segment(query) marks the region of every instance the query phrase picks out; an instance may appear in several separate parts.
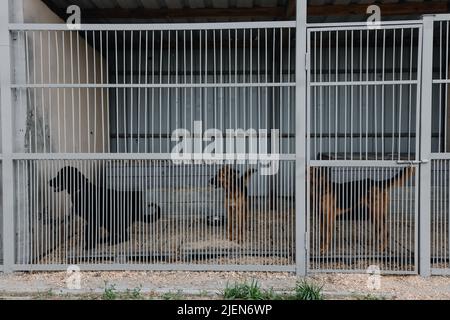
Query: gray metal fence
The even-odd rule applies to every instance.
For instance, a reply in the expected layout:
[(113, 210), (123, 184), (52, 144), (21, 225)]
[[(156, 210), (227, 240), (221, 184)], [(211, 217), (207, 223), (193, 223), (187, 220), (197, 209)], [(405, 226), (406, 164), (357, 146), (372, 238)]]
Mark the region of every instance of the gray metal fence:
[[(19, 270), (61, 270), (72, 264), (82, 265), (84, 269), (118, 269), (263, 270), (296, 271), (294, 179), (295, 175), (295, 22), (263, 24), (251, 23), (177, 26), (90, 26), (77, 31), (68, 31), (66, 26), (18, 25), (10, 28), (16, 47), (25, 52), (23, 65), (16, 59), (12, 60), (19, 66), (13, 77), (12, 90), (15, 100), (13, 116), (15, 123), (24, 123), (14, 128), (14, 136), (23, 138), (25, 145), (14, 145), (14, 269)], [(274, 171), (270, 174), (264, 173), (272, 163)]]
[[(8, 270), (61, 270), (74, 263), (86, 269), (239, 270), (294, 271), (305, 261), (309, 272), (361, 272), (376, 266), (384, 273), (448, 273), (450, 251), (448, 189), (448, 151), (449, 15), (414, 21), (387, 22), (375, 27), (357, 23), (310, 25), (306, 34), (306, 84), (300, 82), (303, 72), (297, 33), (298, 22), (162, 25), (89, 25), (75, 31), (61, 25), (2, 25), (0, 58), (11, 62), (12, 69), (2, 68), (2, 178), (3, 194), (0, 260), (8, 261)], [(263, 174), (270, 162), (264, 162), (264, 155), (278, 155), (274, 173)], [(297, 134), (306, 130), (306, 150), (298, 149), (304, 139)], [(172, 158), (185, 151), (190, 155), (180, 161)], [(301, 162), (306, 154), (307, 166), (304, 180)], [(299, 86), (305, 86), (307, 94), (299, 97)], [(226, 161), (218, 162), (212, 155), (223, 155)]]
[(384, 273), (415, 273), (417, 269), (417, 244), (418, 190), (417, 167), (412, 163), (419, 158), (418, 129), (419, 125), (422, 30), (421, 24), (401, 25), (390, 24), (372, 28), (354, 25), (310, 28), (308, 37), (310, 58), (308, 87), (309, 135), (308, 157), (310, 166), (309, 175), (309, 243), (310, 271), (364, 271), (375, 265)]
[(440, 16), (433, 23), (433, 55), (432, 63), (433, 67), (432, 80), (432, 136), (431, 157), (432, 161), (431, 168), (431, 187), (430, 191), (431, 203), (431, 264), (432, 272), (436, 274), (446, 274), (450, 272), (450, 265), (449, 261), (450, 251), (449, 233), (450, 213), (448, 191), (449, 193), (449, 163), (450, 159), (449, 148), (448, 112), (449, 100), (449, 90), (448, 86), (450, 82), (449, 70), (450, 66), (449, 61), (449, 38), (450, 16)]
[[(234, 199), (222, 191), (218, 175), (223, 169), (223, 165), (174, 165), (172, 161), (134, 160), (21, 160), (16, 163), (15, 175), (16, 187), (18, 194), (23, 185), (28, 185), (29, 190), (23, 199), (17, 198), (15, 231), (17, 235), (16, 264), (22, 268), (61, 268), (66, 265), (75, 264), (95, 269), (104, 267), (122, 269), (132, 266), (181, 265), (202, 265), (212, 268), (222, 265), (256, 265), (282, 269), (295, 264), (294, 205), (288, 190), (293, 187), (284, 182), (285, 177), (294, 173), (293, 162), (285, 162), (278, 175), (266, 178), (256, 174), (249, 178), (248, 198), (244, 202), (234, 203)], [(244, 173), (259, 167), (244, 164), (234, 167), (237, 172)], [(269, 198), (267, 190), (272, 192)]]

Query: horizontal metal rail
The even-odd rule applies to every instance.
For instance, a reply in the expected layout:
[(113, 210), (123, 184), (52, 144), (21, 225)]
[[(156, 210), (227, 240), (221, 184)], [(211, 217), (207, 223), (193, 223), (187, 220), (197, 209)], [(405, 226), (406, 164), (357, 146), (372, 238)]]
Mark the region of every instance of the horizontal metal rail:
[(450, 153), (446, 153), (447, 152), (443, 153), (431, 153), (431, 159), (440, 160), (445, 160), (450, 159)]
[[(169, 153), (16, 153), (12, 156), (14, 160), (174, 160), (173, 155)], [(207, 160), (211, 161), (216, 160), (264, 160), (277, 159), (282, 161), (287, 160), (295, 160), (295, 154), (254, 154), (254, 155), (246, 153), (240, 154), (230, 154), (208, 156), (208, 154), (195, 154), (191, 156), (188, 156), (186, 160)]]
[[(125, 270), (142, 271), (148, 270), (157, 271), (220, 271), (253, 272), (295, 272), (295, 265), (280, 266), (274, 265), (275, 266), (263, 265), (218, 265), (210, 264), (206, 265), (182, 264), (151, 264), (141, 265), (137, 264), (133, 265), (109, 264), (84, 264), (79, 266), (82, 271), (121, 271)], [(41, 264), (43, 265), (25, 265), (17, 264), (12, 267), (16, 271), (66, 271), (69, 266), (64, 264), (58, 265), (49, 264), (49, 265)]]
[(433, 84), (450, 84), (450, 79), (435, 79), (431, 82), (433, 82)]
[(249, 87), (253, 88), (258, 87), (295, 87), (296, 84), (292, 82), (276, 83), (260, 83), (256, 82), (238, 83), (215, 83), (208, 82), (204, 83), (168, 83), (144, 84), (134, 83), (120, 84), (108, 83), (110, 84), (100, 83), (95, 84), (91, 83), (87, 84), (81, 83), (71, 83), (49, 84), (15, 84), (11, 85), (11, 88), (16, 89), (25, 89), (30, 88), (34, 89), (39, 88), (39, 89), (43, 88), (47, 89), (56, 88), (76, 89), (81, 88), (149, 88), (168, 88), (172, 89), (177, 88), (244, 88)]
[(311, 160), (308, 164), (312, 167), (370, 167), (383, 167), (404, 166), (409, 164), (401, 163), (397, 161), (381, 160)]
[[(296, 21), (281, 21), (279, 22), (247, 22), (225, 23), (192, 23), (150, 24), (83, 24), (77, 29), (74, 31), (131, 31), (136, 30), (141, 31), (164, 30), (212, 30), (235, 29), (283, 28), (296, 28)], [(67, 24), (10, 24), (9, 27), (10, 31), (72, 31)]]
[(313, 81), (309, 84), (313, 87), (322, 87), (345, 86), (360, 86), (375, 85), (379, 86), (384, 85), (408, 85), (417, 84), (420, 82), (417, 80), (394, 80), (388, 81), (390, 80), (380, 81), (367, 81), (363, 80), (361, 81), (343, 81), (325, 82)]
[(435, 22), (444, 21), (450, 21), (450, 14), (435, 14), (437, 15), (433, 15), (433, 19)]
[(370, 25), (366, 22), (356, 22), (322, 23), (312, 23), (308, 24), (308, 30), (313, 31), (332, 31), (349, 29), (352, 30), (357, 31), (361, 30), (366, 31), (378, 30), (389, 29), (417, 28), (422, 28), (422, 20), (405, 20), (403, 21), (383, 21), (379, 24)]

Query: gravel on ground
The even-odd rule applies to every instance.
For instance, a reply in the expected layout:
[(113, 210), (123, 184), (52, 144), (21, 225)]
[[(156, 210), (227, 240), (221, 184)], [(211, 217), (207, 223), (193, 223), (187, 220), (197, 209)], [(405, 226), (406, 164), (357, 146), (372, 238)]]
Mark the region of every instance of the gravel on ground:
[[(298, 279), (293, 273), (251, 272), (129, 272), (81, 272), (81, 290), (69, 290), (67, 286), (68, 274), (64, 272), (30, 272), (7, 274), (0, 274), (0, 295), (48, 292), (71, 294), (90, 293), (101, 293), (109, 286), (113, 286), (119, 292), (138, 288), (143, 292), (151, 293), (180, 292), (187, 294), (203, 293), (218, 294), (230, 283), (257, 280), (263, 288), (272, 288), (276, 291), (291, 291), (295, 286)], [(337, 298), (361, 298), (374, 296), (389, 299), (450, 299), (450, 277), (436, 276), (425, 278), (418, 276), (381, 276), (379, 289), (373, 289), (368, 274), (315, 274), (307, 279), (323, 286), (324, 293), (330, 297)]]

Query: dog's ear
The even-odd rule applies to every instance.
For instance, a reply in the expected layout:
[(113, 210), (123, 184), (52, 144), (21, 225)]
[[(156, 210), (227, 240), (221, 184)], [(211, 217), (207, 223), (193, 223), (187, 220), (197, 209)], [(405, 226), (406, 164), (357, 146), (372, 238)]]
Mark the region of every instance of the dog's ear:
[(230, 166), (231, 165), (226, 165), (222, 168), (221, 172), (227, 175), (231, 175), (236, 178), (239, 176), (239, 171), (238, 171)]
[(57, 173), (54, 178), (52, 178), (49, 182), (49, 186), (53, 188), (57, 192), (61, 192), (67, 189), (67, 181), (66, 177), (68, 172), (67, 167), (62, 167)]
[(240, 177), (242, 184), (243, 182), (243, 185), (247, 186), (249, 180), (253, 174), (254, 173), (258, 170), (255, 169), (248, 169), (241, 177), (241, 179)]
[(226, 171), (230, 172), (235, 171), (230, 165), (224, 165), (222, 169), (223, 171), (228, 172)]

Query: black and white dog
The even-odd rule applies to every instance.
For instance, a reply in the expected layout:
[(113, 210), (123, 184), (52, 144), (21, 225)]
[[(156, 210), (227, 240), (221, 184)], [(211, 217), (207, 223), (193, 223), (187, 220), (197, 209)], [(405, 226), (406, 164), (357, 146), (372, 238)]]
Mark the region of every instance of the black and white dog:
[[(65, 191), (70, 195), (73, 213), (85, 220), (86, 224), (84, 234), (84, 248), (94, 248), (100, 243), (106, 242), (112, 245), (127, 241), (130, 237), (129, 228), (133, 222), (138, 221), (145, 223), (151, 223), (160, 219), (161, 213), (161, 208), (157, 205), (153, 203), (145, 203), (145, 197), (142, 192), (130, 191), (118, 191), (102, 188), (91, 183), (77, 168), (71, 167), (64, 167), (58, 172), (57, 176), (49, 181), (49, 185), (53, 188), (55, 192), (61, 192)], [(108, 232), (108, 238), (100, 237), (100, 228), (105, 228)]]

